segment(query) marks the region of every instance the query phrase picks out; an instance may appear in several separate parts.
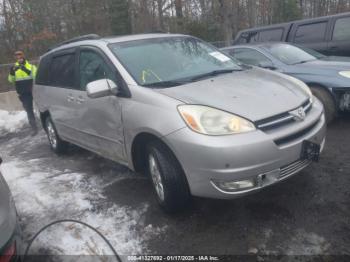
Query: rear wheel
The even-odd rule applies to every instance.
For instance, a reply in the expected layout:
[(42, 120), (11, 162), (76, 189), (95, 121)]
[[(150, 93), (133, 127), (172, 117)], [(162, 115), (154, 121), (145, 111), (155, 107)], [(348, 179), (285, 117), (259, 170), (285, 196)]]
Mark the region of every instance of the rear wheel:
[(47, 117), (45, 121), (45, 128), (47, 135), (51, 148), (55, 153), (60, 154), (65, 153), (68, 147), (68, 143), (62, 140), (61, 140), (53, 123), (51, 118), (49, 117)]
[(321, 87), (313, 86), (311, 86), (312, 93), (322, 102), (325, 110), (325, 115), (327, 124), (331, 123), (335, 118), (337, 113), (336, 104), (332, 96), (326, 90)]
[(151, 178), (157, 197), (159, 203), (164, 210), (171, 213), (183, 210), (188, 206), (191, 201), (191, 197), (186, 177), (179, 163), (171, 151), (166, 146), (159, 142), (151, 142), (148, 146), (147, 154), (148, 172)]

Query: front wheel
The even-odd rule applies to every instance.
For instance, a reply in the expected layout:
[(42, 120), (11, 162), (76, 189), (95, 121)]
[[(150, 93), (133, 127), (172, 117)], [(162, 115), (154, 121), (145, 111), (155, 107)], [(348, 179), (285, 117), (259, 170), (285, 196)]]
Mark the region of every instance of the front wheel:
[(55, 153), (60, 154), (65, 153), (68, 147), (68, 143), (60, 139), (60, 137), (59, 137), (56, 129), (51, 118), (49, 117), (47, 117), (45, 123), (45, 128), (47, 135), (51, 148)]
[(310, 87), (312, 92), (322, 103), (324, 107), (326, 120), (327, 124), (329, 124), (335, 119), (337, 112), (336, 104), (332, 96), (326, 90), (321, 87), (318, 87), (312, 86)]
[(188, 206), (191, 201), (191, 197), (186, 177), (179, 163), (171, 151), (166, 146), (161, 143), (156, 141), (149, 144), (147, 152), (148, 169), (157, 197), (159, 203), (164, 210), (171, 213), (183, 210)]

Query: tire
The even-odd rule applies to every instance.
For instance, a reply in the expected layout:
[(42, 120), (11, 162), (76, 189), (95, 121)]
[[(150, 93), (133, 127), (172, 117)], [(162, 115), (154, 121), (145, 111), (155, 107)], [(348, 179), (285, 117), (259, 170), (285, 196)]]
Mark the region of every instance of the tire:
[(51, 149), (57, 154), (62, 154), (66, 152), (68, 148), (69, 144), (61, 139), (58, 134), (56, 129), (51, 118), (52, 117), (47, 117), (45, 121), (45, 130), (47, 134), (48, 139), (50, 144)]
[(321, 87), (311, 86), (312, 93), (322, 102), (325, 110), (325, 115), (327, 124), (330, 124), (335, 118), (337, 114), (337, 111), (336, 104), (333, 98), (326, 90)]
[(147, 170), (152, 182), (159, 204), (166, 212), (171, 213), (182, 211), (188, 207), (191, 202), (191, 196), (186, 177), (179, 163), (171, 151), (164, 145), (160, 142), (156, 141), (150, 143), (147, 148)]

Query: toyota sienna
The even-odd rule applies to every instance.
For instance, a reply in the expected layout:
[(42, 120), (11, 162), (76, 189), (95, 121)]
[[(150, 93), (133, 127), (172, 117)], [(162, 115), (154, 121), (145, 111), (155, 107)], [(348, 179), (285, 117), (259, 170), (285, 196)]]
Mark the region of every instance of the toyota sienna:
[(170, 34), (146, 34), (106, 38), (90, 35), (69, 40), (53, 48), (41, 58), (34, 90), (34, 98), (40, 112), (42, 122), (52, 149), (57, 153), (63, 153), (70, 142), (127, 166), (132, 170), (150, 175), (160, 205), (167, 211), (181, 210), (190, 202), (191, 196), (228, 199), (254, 192), (288, 178), (305, 168), (313, 161), (317, 161), (325, 143), (326, 128), (322, 104), (311, 93), (309, 88), (302, 82), (289, 76), (259, 68), (242, 65), (207, 43), (191, 36)]

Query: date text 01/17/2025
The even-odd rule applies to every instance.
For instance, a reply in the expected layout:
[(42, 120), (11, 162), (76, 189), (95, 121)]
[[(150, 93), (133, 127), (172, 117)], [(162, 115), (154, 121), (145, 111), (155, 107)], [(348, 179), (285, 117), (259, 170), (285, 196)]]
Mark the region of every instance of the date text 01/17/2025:
[(144, 256), (140, 255), (141, 256), (128, 256), (128, 261), (170, 261), (168, 262), (175, 261), (220, 261), (219, 257), (213, 256), (204, 255), (190, 256), (178, 256), (174, 255), (164, 256), (159, 255), (153, 256), (152, 255), (148, 256)]

